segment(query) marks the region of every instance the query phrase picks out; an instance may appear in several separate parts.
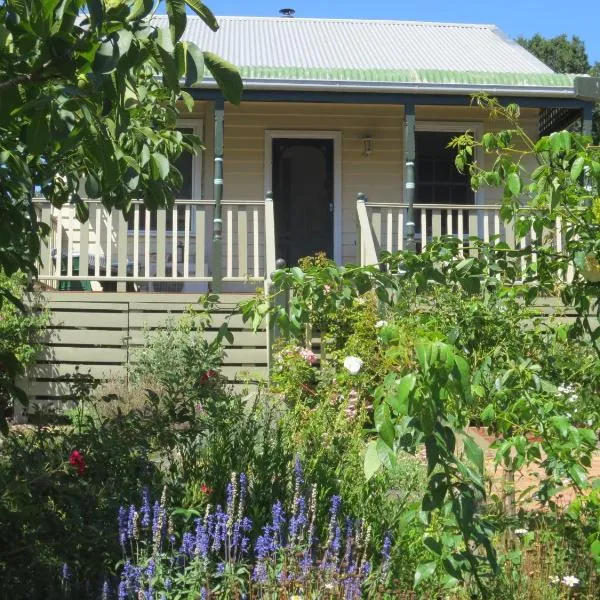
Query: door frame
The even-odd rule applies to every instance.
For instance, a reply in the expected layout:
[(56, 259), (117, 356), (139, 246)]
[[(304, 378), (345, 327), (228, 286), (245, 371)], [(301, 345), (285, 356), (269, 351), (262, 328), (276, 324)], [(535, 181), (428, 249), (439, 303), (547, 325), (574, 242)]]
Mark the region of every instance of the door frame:
[(311, 139), (318, 140), (322, 139), (333, 140), (333, 243), (333, 260), (341, 266), (342, 256), (342, 160), (341, 153), (342, 133), (338, 131), (304, 130), (265, 130), (264, 193), (272, 190), (272, 173), (273, 163), (272, 148), (274, 139)]

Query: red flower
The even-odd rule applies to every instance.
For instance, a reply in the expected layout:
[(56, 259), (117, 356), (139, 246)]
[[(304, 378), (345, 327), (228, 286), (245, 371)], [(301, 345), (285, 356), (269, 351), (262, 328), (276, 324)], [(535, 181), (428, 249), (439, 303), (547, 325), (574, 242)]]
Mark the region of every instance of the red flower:
[(201, 375), (200, 379), (200, 383), (203, 384), (207, 382), (212, 378), (216, 377), (218, 375), (217, 371), (210, 369)]
[(212, 488), (211, 488), (204, 483), (203, 482), (200, 489), (203, 494), (208, 495), (209, 495), (213, 492)]
[(78, 475), (82, 476), (85, 472), (87, 467), (85, 459), (81, 453), (77, 450), (73, 450), (69, 457), (69, 461), (70, 465), (76, 468)]

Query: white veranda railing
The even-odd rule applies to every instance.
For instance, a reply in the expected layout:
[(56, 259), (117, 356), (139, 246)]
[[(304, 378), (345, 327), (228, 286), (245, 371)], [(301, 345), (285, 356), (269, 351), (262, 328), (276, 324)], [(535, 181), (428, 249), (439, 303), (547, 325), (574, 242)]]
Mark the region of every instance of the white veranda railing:
[[(182, 291), (184, 283), (210, 283), (214, 276), (211, 268), (214, 207), (214, 200), (177, 200), (172, 209), (147, 210), (141, 202), (134, 202), (128, 219), (119, 211), (108, 212), (98, 200), (88, 200), (89, 220), (85, 223), (78, 222), (73, 204), (57, 209), (44, 199), (36, 199), (35, 203), (39, 218), (50, 226), (51, 232), (42, 249), (39, 279), (59, 288), (62, 282), (85, 282), (85, 289), (123, 290), (128, 289), (162, 291)], [(246, 201), (226, 200), (221, 203), (223, 227), (221, 264), (222, 268), (221, 279), (228, 282), (262, 282), (267, 272), (265, 250), (265, 224), (271, 221), (264, 216), (269, 200)]]

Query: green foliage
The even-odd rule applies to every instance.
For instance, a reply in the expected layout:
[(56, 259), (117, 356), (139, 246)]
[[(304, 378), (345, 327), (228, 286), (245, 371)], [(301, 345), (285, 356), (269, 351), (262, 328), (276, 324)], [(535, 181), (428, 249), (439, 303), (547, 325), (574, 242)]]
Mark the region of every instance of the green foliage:
[[(57, 208), (67, 203), (76, 205), (78, 218), (87, 221), (87, 207), (81, 196), (83, 182), (87, 197), (100, 198), (104, 207), (128, 212), (132, 199), (143, 199), (148, 208), (171, 207), (183, 180), (174, 163), (182, 151), (197, 153), (201, 147), (199, 137), (174, 130), (181, 102), (191, 109), (192, 98), (179, 84), (184, 78), (187, 88), (203, 80), (204, 64), (215, 78), (227, 99), (238, 104), (241, 96), (241, 78), (232, 65), (180, 39), (186, 24), (186, 4), (214, 30), (217, 26), (213, 15), (200, 1), (166, 0), (170, 28), (157, 28), (148, 22), (154, 8), (153, 0), (117, 0), (105, 3), (98, 0), (7, 0), (0, 4), (0, 201), (0, 268), (9, 276), (18, 271), (36, 276), (41, 237), (48, 235), (48, 226), (39, 222), (31, 196), (42, 194)], [(0, 304), (7, 296), (0, 288)]]
[(11, 302), (0, 303), (0, 430), (6, 433), (6, 417), (12, 416), (12, 411), (16, 398), (26, 406), (27, 398), (23, 396), (15, 386), (16, 376), (23, 375), (26, 367), (34, 363), (37, 356), (41, 349), (39, 335), (47, 321), (47, 315), (37, 307), (23, 311), (22, 303), (25, 295), (27, 279), (23, 273), (18, 272), (9, 277), (0, 270), (0, 296), (4, 295), (11, 298)]
[[(520, 37), (516, 41), (556, 72), (563, 73), (583, 74), (588, 73), (595, 77), (600, 77), (600, 62), (596, 62), (593, 66), (590, 65), (586, 49), (582, 40), (575, 35), (570, 39), (564, 34), (551, 38), (544, 38), (539, 33), (528, 39)], [(598, 102), (593, 110), (592, 135), (596, 144), (600, 143), (600, 105)]]
[(551, 38), (545, 38), (539, 34), (537, 34), (528, 39), (520, 37), (516, 41), (556, 72), (561, 73), (577, 73), (581, 74), (586, 73), (590, 70), (590, 65), (584, 43), (579, 37), (574, 36), (570, 39), (564, 34)]

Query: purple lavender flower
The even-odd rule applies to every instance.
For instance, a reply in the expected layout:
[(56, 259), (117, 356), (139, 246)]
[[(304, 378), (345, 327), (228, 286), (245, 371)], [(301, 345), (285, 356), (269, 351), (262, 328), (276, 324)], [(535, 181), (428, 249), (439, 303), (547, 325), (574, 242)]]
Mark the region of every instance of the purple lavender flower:
[(103, 585), (102, 592), (102, 600), (108, 600), (110, 592), (109, 585), (107, 581), (105, 580)]
[(119, 542), (123, 547), (127, 540), (127, 511), (125, 507), (122, 506), (119, 508), (118, 517)]
[(218, 575), (219, 574), (223, 574), (225, 570), (225, 563), (223, 562), (219, 562), (216, 570)]
[(131, 540), (134, 536), (135, 523), (136, 515), (136, 510), (134, 505), (130, 505), (128, 513), (127, 528), (127, 538)]
[(264, 583), (267, 579), (267, 573), (266, 568), (264, 562), (258, 561), (255, 566), (252, 575), (253, 580), (259, 583)]
[(382, 565), (381, 569), (382, 575), (386, 575), (389, 570), (390, 564), (391, 551), (392, 543), (392, 537), (390, 532), (387, 532), (385, 535), (383, 544), (381, 552), (382, 560)]
[(274, 550), (281, 544), (282, 538), (282, 529), (285, 522), (285, 515), (283, 511), (283, 506), (279, 500), (274, 503), (272, 507), (272, 521), (271, 528), (273, 532), (273, 542), (275, 546)]
[(338, 495), (334, 495), (331, 499), (331, 503), (329, 513), (330, 511), (330, 517), (331, 521), (335, 521), (337, 517), (338, 512), (341, 505), (341, 497)]
[(305, 550), (300, 561), (300, 566), (302, 573), (304, 576), (308, 575), (313, 563), (310, 551), (309, 550)]
[(142, 505), (141, 510), (142, 518), (141, 523), (143, 527), (149, 527), (150, 525), (151, 512), (150, 501), (150, 496), (148, 488), (144, 487), (142, 491)]
[(208, 596), (208, 593), (206, 588), (204, 587), (202, 587), (200, 595), (201, 599), (202, 600), (207, 600)]
[(71, 570), (68, 564), (65, 562), (62, 567), (62, 579), (65, 581), (69, 581), (71, 578)]
[(172, 579), (169, 577), (167, 577), (164, 582), (165, 589), (169, 592), (172, 588)]
[(195, 539), (191, 532), (184, 532), (182, 539), (182, 544), (180, 548), (180, 552), (186, 554), (190, 557), (193, 553), (195, 544)]
[(149, 561), (145, 571), (147, 576), (151, 579), (154, 575), (156, 570), (155, 560), (151, 558)]
[(194, 544), (194, 553), (206, 560), (208, 556), (210, 542), (210, 538), (208, 532), (206, 528), (203, 524), (201, 519), (196, 519), (195, 541)]
[(121, 600), (126, 600), (128, 596), (127, 587), (125, 581), (121, 581), (119, 585), (118, 592), (118, 599)]
[(295, 486), (298, 487), (302, 486), (304, 482), (304, 479), (302, 467), (300, 459), (298, 455), (296, 455), (295, 460), (294, 468), (295, 480)]
[(245, 500), (246, 495), (247, 491), (247, 478), (245, 473), (240, 473), (239, 478), (239, 501), (241, 506)]
[(153, 508), (152, 515), (152, 532), (153, 538), (158, 535), (159, 520), (161, 512), (161, 507), (158, 501), (155, 501)]
[(341, 545), (341, 529), (339, 525), (336, 525), (335, 530), (334, 536), (331, 545), (331, 550), (336, 557), (339, 552)]

